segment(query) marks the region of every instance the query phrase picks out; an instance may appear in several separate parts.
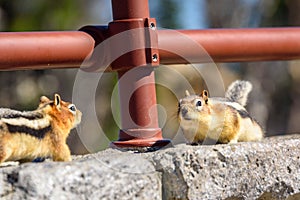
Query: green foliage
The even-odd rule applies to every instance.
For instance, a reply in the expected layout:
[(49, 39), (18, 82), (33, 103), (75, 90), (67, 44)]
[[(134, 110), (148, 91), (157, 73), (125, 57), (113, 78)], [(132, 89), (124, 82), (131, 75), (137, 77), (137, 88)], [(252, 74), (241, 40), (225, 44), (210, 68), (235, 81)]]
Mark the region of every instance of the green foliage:
[(160, 26), (164, 28), (175, 29), (179, 27), (180, 25), (180, 23), (178, 19), (177, 18), (179, 11), (180, 13), (179, 4), (176, 2), (178, 1), (170, 0), (160, 0), (159, 5), (158, 12), (156, 13), (158, 22)]
[(55, 30), (74, 29), (75, 24), (78, 19), (81, 1), (67, 0), (58, 1), (48, 0), (13, 0), (15, 1), (7, 0), (0, 0), (0, 6), (2, 9), (2, 14), (4, 21), (4, 27), (1, 28), (6, 31), (26, 31), (39, 30), (37, 31), (46, 30)]

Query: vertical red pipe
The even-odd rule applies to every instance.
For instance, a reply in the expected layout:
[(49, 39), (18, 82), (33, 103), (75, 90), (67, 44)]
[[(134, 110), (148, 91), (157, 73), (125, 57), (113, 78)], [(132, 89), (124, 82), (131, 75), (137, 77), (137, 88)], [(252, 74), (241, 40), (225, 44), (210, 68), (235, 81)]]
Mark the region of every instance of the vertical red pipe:
[[(152, 55), (147, 53), (146, 49), (140, 49), (124, 54), (112, 64), (112, 68), (118, 72), (119, 86), (119, 93), (121, 105), (121, 120), (122, 128), (119, 133), (119, 140), (112, 143), (112, 145), (121, 148), (160, 148), (170, 143), (170, 141), (162, 139), (162, 132), (158, 125), (158, 117), (156, 105), (156, 95), (154, 71), (154, 67), (147, 62), (150, 55), (150, 60), (152, 60)], [(114, 21), (109, 25), (110, 35), (112, 35), (135, 28), (144, 28), (149, 20), (149, 13), (148, 0), (112, 0), (113, 17)], [(139, 39), (146, 36), (142, 34), (134, 36), (138, 39), (136, 41), (140, 41)], [(156, 65), (157, 65), (159, 61), (155, 59)]]
[(138, 18), (142, 19), (149, 18), (149, 11), (148, 0), (112, 0), (112, 10), (113, 18), (114, 22), (115, 20), (134, 19), (138, 19)]

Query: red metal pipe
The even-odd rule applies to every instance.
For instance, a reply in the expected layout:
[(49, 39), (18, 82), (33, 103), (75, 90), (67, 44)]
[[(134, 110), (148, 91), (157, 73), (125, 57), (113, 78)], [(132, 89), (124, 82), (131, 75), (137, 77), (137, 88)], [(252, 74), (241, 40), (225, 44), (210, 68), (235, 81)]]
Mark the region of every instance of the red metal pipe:
[[(145, 49), (138, 49), (123, 55), (118, 59), (112, 63), (112, 69), (118, 71), (119, 84), (119, 94), (121, 105), (121, 121), (122, 127), (119, 133), (119, 140), (112, 143), (111, 146), (121, 148), (134, 148), (134, 149), (143, 147), (150, 148), (160, 148), (170, 143), (170, 141), (162, 139), (162, 132), (158, 125), (158, 117), (156, 105), (156, 95), (154, 71), (154, 66), (159, 65), (159, 60), (155, 58), (155, 63), (152, 63), (152, 55)], [(109, 24), (109, 30), (110, 36), (135, 28), (147, 31), (147, 30), (151, 31), (149, 27), (149, 21), (153, 25), (155, 22), (149, 19), (149, 15), (148, 0), (112, 0), (113, 14), (114, 21)], [(141, 31), (134, 34), (134, 37), (125, 38), (124, 42), (129, 41), (132, 43), (139, 43), (143, 44), (148, 43), (156, 43), (154, 46), (157, 46), (157, 40), (155, 42), (155, 37), (145, 38), (145, 32)], [(115, 45), (117, 49), (117, 44)], [(151, 62), (146, 61), (151, 60)]]
[(112, 9), (113, 17), (114, 21), (118, 20), (131, 19), (136, 19), (141, 18), (141, 19), (145, 18), (149, 18), (149, 8), (148, 1), (144, 0), (112, 0)]
[[(188, 58), (190, 62), (197, 63), (211, 61), (206, 55), (200, 54), (198, 45), (205, 49), (214, 62), (233, 62), (256, 61), (281, 60), (285, 60), (300, 59), (300, 28), (257, 28), (255, 29), (219, 29), (197, 30), (180, 30), (176, 31), (168, 30), (162, 30), (158, 31), (159, 48), (161, 61), (162, 64), (178, 64), (189, 63), (183, 58)], [(195, 45), (187, 45), (188, 40), (191, 43), (195, 42)], [(181, 57), (173, 53), (174, 49), (178, 54), (182, 55)]]
[[(210, 61), (207, 56), (201, 56), (197, 50), (193, 48), (197, 45), (186, 45), (187, 40), (204, 48), (211, 58), (216, 62), (235, 62), (254, 61), (285, 60), (300, 59), (300, 28), (257, 28), (255, 29), (219, 29), (197, 30), (157, 30), (160, 61), (161, 64), (178, 64), (193, 62), (205, 62)], [(91, 57), (95, 43), (100, 43), (109, 36), (107, 30), (95, 29), (92, 34), (93, 38), (88, 34), (80, 31), (52, 32), (36, 32), (0, 33), (0, 70), (35, 69), (43, 69), (79, 67), (85, 59)], [(174, 49), (180, 56), (174, 54)], [(188, 58), (189, 62), (185, 58)]]
[(84, 60), (90, 57), (93, 51), (95, 43), (94, 39), (88, 33), (77, 31), (68, 31), (64, 32), (20, 32), (16, 33), (8, 32), (4, 32), (0, 33), (0, 70), (34, 69), (66, 68), (73, 67), (79, 67)]
[(170, 142), (169, 140), (163, 140), (161, 130), (158, 125), (156, 104), (156, 100), (154, 80), (154, 72), (152, 68), (148, 67), (137, 67), (129, 71), (118, 71), (119, 81), (119, 92), (121, 107), (121, 116), (122, 128), (119, 133), (119, 141), (112, 142), (114, 146), (125, 148), (132, 147), (159, 147), (164, 146)]

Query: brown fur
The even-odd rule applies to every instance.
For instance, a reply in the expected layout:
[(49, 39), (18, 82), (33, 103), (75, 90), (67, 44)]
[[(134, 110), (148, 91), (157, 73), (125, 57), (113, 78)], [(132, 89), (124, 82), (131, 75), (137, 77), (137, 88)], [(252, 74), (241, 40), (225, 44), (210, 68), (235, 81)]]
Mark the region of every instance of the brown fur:
[[(231, 102), (227, 102), (224, 100), (208, 97), (208, 93), (205, 89), (200, 95), (190, 95), (186, 91), (186, 97), (180, 100), (178, 113), (179, 117), (180, 125), (183, 131), (185, 137), (189, 143), (198, 143), (204, 141), (206, 138), (217, 141), (219, 143), (234, 143), (240, 141), (257, 141), (263, 138), (263, 133), (260, 127), (248, 114), (244, 107), (237, 103)], [(246, 113), (247, 115), (243, 116), (239, 113)]]
[[(72, 104), (61, 100), (59, 95), (56, 94), (53, 101), (44, 96), (40, 98), (40, 103), (37, 109), (33, 111), (28, 111), (26, 115), (36, 116), (36, 114), (41, 114), (42, 118), (35, 119), (11, 118), (0, 117), (0, 124), (3, 128), (0, 131), (0, 162), (20, 160), (31, 161), (39, 157), (45, 158), (50, 157), (55, 161), (71, 161), (71, 156), (69, 148), (66, 143), (66, 140), (70, 132), (70, 130), (80, 123), (81, 117), (81, 112), (74, 107), (71, 109)], [(16, 131), (12, 132), (8, 129), (9, 125), (15, 127), (20, 127)], [(47, 132), (43, 135), (35, 135), (38, 134), (42, 134), (42, 129), (47, 130)], [(10, 112), (19, 112), (13, 110)], [(48, 125), (50, 128), (45, 129)], [(35, 131), (35, 133), (31, 132)]]

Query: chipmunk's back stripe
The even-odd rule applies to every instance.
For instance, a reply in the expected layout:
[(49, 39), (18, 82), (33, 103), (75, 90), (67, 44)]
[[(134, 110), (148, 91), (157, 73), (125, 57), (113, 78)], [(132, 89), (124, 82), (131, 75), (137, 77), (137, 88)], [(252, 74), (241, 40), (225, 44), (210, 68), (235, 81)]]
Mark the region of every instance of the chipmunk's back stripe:
[(41, 113), (35, 112), (23, 112), (9, 109), (1, 108), (0, 111), (0, 118), (10, 119), (21, 118), (22, 118), (30, 120), (40, 119), (44, 117), (43, 116)]
[(31, 115), (33, 116), (18, 114), (9, 114), (11, 115), (6, 115), (2, 117), (5, 118), (9, 119), (16, 118), (24, 118), (30, 120), (40, 119), (44, 116), (40, 115)]
[(51, 130), (51, 126), (50, 125), (44, 128), (38, 130), (31, 128), (30, 128), (26, 126), (19, 126), (8, 124), (7, 123), (7, 127), (9, 131), (9, 132), (14, 133), (24, 133), (30, 135), (39, 139), (43, 139), (45, 137), (46, 133), (50, 131)]
[(253, 120), (249, 113), (245, 110), (236, 109), (236, 108), (230, 105), (228, 105), (228, 106), (237, 111), (242, 118), (248, 118), (252, 120)]
[(251, 117), (251, 115), (245, 110), (237, 110), (237, 111), (241, 117), (245, 119), (248, 118), (249, 119), (254, 123), (259, 126), (261, 126), (257, 120), (255, 118)]
[(252, 119), (250, 115), (247, 111), (241, 110), (237, 110), (238, 114), (239, 113), (242, 118), (248, 118)]

